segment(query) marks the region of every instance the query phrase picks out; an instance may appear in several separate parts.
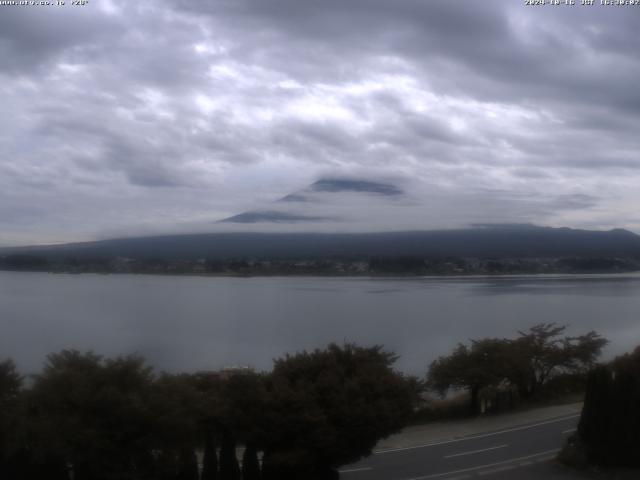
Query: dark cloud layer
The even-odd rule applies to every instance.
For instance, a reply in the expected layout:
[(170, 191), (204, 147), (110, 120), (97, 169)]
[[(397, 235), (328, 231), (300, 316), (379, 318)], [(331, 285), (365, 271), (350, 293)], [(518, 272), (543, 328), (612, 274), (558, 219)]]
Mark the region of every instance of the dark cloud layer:
[(377, 194), (387, 196), (393, 196), (402, 195), (403, 191), (393, 184), (361, 180), (357, 179), (329, 178), (319, 180), (312, 184), (310, 190), (318, 192), (352, 192), (372, 194)]
[(639, 230), (638, 200), (640, 135), (640, 57), (637, 46), (640, 7), (568, 6), (531, 8), (510, 0), (474, 2), (403, 0), (276, 0), (138, 1), (97, 0), (82, 8), (0, 6), (0, 101), (4, 120), (0, 135), (0, 244), (63, 241), (124, 234), (215, 229), (215, 221), (242, 212), (261, 212), (266, 205), (321, 178), (339, 178), (395, 186), (404, 194), (365, 200), (346, 191), (320, 202), (295, 200), (297, 216), (326, 220), (309, 222), (316, 229), (432, 228), (501, 221), (602, 228), (618, 226)]

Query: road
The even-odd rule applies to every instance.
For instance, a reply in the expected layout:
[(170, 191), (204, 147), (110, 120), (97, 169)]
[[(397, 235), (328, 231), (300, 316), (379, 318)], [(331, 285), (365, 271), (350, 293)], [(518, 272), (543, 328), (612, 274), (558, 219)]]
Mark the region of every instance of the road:
[(516, 478), (520, 480), (556, 478), (570, 479), (575, 477), (569, 473), (555, 473), (552, 461), (570, 434), (574, 432), (580, 415), (567, 415), (562, 417), (475, 435), (462, 438), (407, 447), (390, 449), (377, 451), (371, 456), (355, 464), (344, 467), (341, 471), (341, 480), (463, 480), (477, 478), (486, 478), (491, 480)]

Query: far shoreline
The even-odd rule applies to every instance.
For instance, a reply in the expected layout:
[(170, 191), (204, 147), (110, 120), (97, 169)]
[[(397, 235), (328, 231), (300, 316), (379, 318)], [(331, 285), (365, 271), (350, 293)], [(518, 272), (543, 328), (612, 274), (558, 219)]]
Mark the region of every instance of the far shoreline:
[(110, 272), (88, 271), (75, 272), (71, 271), (36, 270), (22, 270), (0, 269), (0, 273), (44, 274), (74, 276), (86, 275), (97, 276), (136, 276), (169, 277), (214, 278), (238, 279), (273, 278), (338, 279), (389, 280), (438, 280), (449, 279), (453, 280), (494, 279), (507, 279), (532, 278), (552, 280), (556, 279), (583, 278), (587, 279), (600, 278), (606, 279), (613, 278), (640, 278), (640, 270), (621, 272), (550, 272), (510, 273), (494, 273), (462, 274), (449, 273), (422, 275), (404, 274), (389, 275), (385, 274), (340, 274), (330, 273), (324, 274), (294, 273), (285, 274), (281, 273), (259, 273), (247, 274), (228, 272), (230, 273), (205, 273), (187, 272), (183, 273), (161, 272)]

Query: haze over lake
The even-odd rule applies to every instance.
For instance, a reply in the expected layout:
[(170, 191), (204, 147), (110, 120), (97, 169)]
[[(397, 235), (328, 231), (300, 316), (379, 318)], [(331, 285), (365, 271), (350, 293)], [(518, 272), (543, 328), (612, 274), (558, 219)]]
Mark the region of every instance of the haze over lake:
[(278, 277), (244, 278), (126, 275), (79, 275), (0, 272), (0, 357), (12, 357), (24, 373), (38, 371), (47, 354), (68, 347), (108, 355), (142, 353), (156, 368), (177, 371), (215, 369), (230, 365), (248, 365), (258, 369), (269, 369), (272, 359), (289, 352), (325, 346), (329, 342), (353, 341), (364, 345), (381, 344), (402, 356), (396, 366), (407, 373), (423, 374), (432, 359), (451, 350), (457, 342), (488, 336), (510, 336), (539, 322), (556, 322), (569, 325), (569, 334), (579, 334), (594, 329), (612, 341), (605, 351), (607, 357), (633, 349), (640, 339), (640, 274), (611, 275), (436, 278), (322, 278)]

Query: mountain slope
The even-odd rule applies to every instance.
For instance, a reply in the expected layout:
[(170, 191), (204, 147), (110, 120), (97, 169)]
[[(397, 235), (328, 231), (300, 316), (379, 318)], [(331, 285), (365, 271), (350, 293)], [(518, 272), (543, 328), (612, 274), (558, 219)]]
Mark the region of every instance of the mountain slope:
[(486, 225), (467, 229), (449, 230), (346, 234), (291, 233), (212, 233), (115, 239), (93, 242), (52, 246), (0, 249), (0, 256), (15, 253), (45, 256), (52, 259), (66, 258), (113, 257), (179, 259), (250, 257), (255, 258), (314, 258), (345, 257), (356, 258), (402, 256), (446, 256), (506, 258), (511, 257), (640, 257), (640, 236), (625, 230), (595, 231), (522, 225)]
[(347, 204), (357, 199), (368, 202), (368, 205), (393, 204), (393, 200), (402, 197), (405, 192), (399, 187), (390, 183), (352, 178), (323, 178), (302, 189), (287, 195), (274, 202), (265, 210), (251, 210), (222, 219), (217, 223), (256, 224), (290, 224), (349, 221), (349, 217), (345, 218), (339, 213), (345, 205), (340, 205), (340, 199), (345, 200), (345, 196), (350, 196), (349, 201), (343, 202)]

